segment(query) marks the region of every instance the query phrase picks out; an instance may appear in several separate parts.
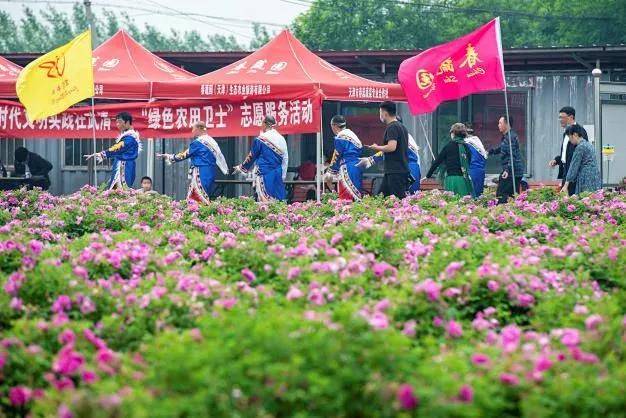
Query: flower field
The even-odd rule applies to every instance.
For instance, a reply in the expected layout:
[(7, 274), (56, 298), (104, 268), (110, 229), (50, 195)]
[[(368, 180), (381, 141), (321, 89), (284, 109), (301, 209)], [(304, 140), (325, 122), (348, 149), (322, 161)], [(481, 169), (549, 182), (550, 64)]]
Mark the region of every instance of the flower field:
[(71, 196), (57, 197), (37, 192), (5, 192), (0, 198), (0, 417), (433, 417), (623, 417), (626, 406), (626, 195), (605, 193), (563, 199), (547, 188), (521, 195), (513, 204), (497, 206), (490, 200), (462, 200), (436, 191), (401, 200), (370, 198), (355, 204), (332, 200), (319, 203), (260, 205), (247, 198), (217, 200), (206, 206), (171, 201), (168, 197), (116, 192), (98, 193), (89, 186)]

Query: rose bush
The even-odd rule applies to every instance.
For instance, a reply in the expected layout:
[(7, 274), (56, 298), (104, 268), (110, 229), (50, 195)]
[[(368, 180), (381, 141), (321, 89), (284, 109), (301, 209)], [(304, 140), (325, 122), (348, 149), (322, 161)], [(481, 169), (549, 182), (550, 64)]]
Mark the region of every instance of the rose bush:
[(98, 192), (87, 186), (73, 196), (57, 197), (34, 191), (4, 192), (0, 198), (0, 416), (116, 417), (275, 416), (390, 416), (624, 416), (626, 383), (626, 195), (604, 192), (565, 199), (545, 190), (521, 194), (512, 204), (497, 206), (487, 198), (475, 201), (433, 191), (402, 200), (367, 198), (356, 204), (326, 198), (323, 203), (258, 204), (247, 198), (216, 200), (205, 206), (127, 192)]

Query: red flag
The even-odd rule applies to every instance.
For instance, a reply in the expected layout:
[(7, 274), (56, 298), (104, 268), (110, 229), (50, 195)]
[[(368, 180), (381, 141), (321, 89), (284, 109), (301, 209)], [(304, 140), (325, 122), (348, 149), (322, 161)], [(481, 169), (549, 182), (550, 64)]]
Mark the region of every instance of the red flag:
[(464, 36), (455, 40), (429, 49), (416, 56), (403, 61), (399, 68), (398, 79), (407, 97), (410, 109), (413, 114), (433, 112), (441, 102), (458, 99), (477, 92), (492, 90), (505, 90), (505, 80), (499, 18), (495, 18), (487, 24)]

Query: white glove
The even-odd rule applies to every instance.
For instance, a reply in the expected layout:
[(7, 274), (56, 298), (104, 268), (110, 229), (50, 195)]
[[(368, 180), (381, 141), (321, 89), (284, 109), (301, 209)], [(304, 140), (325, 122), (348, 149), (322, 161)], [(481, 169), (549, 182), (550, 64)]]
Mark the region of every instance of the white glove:
[(161, 154), (157, 153), (156, 156), (157, 158), (161, 158), (162, 159), (169, 165), (171, 165), (174, 161), (174, 155), (172, 154)]
[(233, 167), (233, 174), (245, 174), (241, 167), (241, 165), (237, 165)]
[(367, 157), (363, 158), (359, 158), (359, 162), (355, 165), (360, 168), (369, 169), (373, 164), (373, 162), (371, 158)]
[(88, 160), (89, 160), (94, 157), (96, 164), (101, 163), (103, 162), (104, 158), (103, 153), (99, 152), (101, 153), (96, 153), (84, 155), (84, 158)]

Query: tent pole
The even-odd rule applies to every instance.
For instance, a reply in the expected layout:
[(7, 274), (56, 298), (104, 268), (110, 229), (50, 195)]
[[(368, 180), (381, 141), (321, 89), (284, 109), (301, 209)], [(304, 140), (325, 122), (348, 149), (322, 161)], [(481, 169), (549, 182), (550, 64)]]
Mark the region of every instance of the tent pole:
[(147, 148), (146, 152), (147, 164), (147, 176), (151, 178), (152, 179), (154, 179), (154, 138), (148, 138), (147, 141)]
[(322, 116), (320, 113), (320, 124), (319, 131), (316, 136), (316, 198), (318, 203), (321, 202), (321, 180), (322, 172), (321, 168), (322, 162), (322, 155), (321, 157), (322, 149)]

